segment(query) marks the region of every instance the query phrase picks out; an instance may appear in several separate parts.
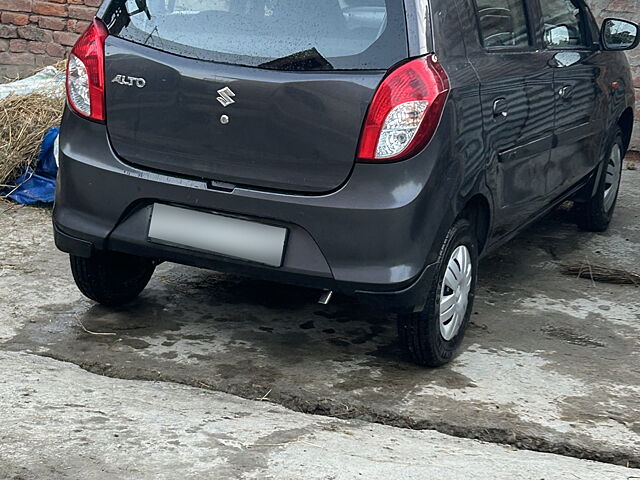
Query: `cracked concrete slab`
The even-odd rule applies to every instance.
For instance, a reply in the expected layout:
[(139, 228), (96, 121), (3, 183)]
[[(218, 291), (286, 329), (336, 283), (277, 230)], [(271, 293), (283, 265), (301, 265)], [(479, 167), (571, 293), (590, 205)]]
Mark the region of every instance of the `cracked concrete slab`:
[(640, 467), (640, 298), (637, 287), (599, 284), (560, 275), (559, 264), (589, 261), (637, 271), (640, 247), (640, 171), (625, 171), (619, 206), (611, 230), (605, 234), (580, 233), (571, 222), (570, 211), (559, 209), (482, 262), (480, 288), (472, 323), (460, 356), (445, 368), (430, 370), (412, 366), (398, 351), (393, 318), (363, 309), (349, 299), (339, 297), (328, 307), (316, 305), (317, 291), (265, 283), (169, 264), (162, 265), (140, 300), (125, 308), (109, 310), (83, 299), (73, 286), (65, 255), (54, 251), (47, 210), (15, 209), (0, 215), (0, 257), (7, 259), (0, 272), (0, 298), (8, 299), (0, 312), (0, 349), (31, 352), (71, 362), (93, 372), (128, 379), (166, 380), (236, 394), (250, 399), (266, 396), (270, 401), (304, 412), (367, 420), (395, 426), (429, 429), (460, 436), (510, 444), (519, 447)]
[(614, 480), (640, 475), (640, 470), (549, 454), (517, 450), (506, 446), (453, 437), (431, 431), (415, 431), (356, 421), (347, 421), (293, 412), (279, 406), (169, 383), (116, 380), (91, 374), (74, 365), (23, 353), (0, 352), (0, 401), (4, 408), (0, 422), (0, 478), (25, 479), (82, 479), (86, 480), (203, 478), (336, 480), (401, 478), (421, 480), (425, 478), (511, 480), (539, 478), (564, 480), (568, 478)]

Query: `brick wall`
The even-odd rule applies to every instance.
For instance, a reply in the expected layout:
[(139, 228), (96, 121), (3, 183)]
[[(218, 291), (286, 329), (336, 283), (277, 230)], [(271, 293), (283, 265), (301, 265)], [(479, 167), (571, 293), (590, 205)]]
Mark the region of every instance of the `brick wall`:
[(29, 74), (38, 68), (55, 63), (63, 59), (80, 34), (87, 26), (89, 21), (95, 13), (102, 0), (0, 0), (0, 83)]
[[(62, 59), (74, 43), (79, 33), (84, 30), (102, 0), (0, 0), (0, 83), (28, 74), (37, 68), (54, 63)], [(599, 22), (610, 16), (630, 19), (636, 21), (640, 21), (640, 0), (587, 0)], [(636, 126), (632, 143), (634, 149), (640, 150), (640, 48), (628, 53), (634, 74), (634, 83), (637, 101)]]

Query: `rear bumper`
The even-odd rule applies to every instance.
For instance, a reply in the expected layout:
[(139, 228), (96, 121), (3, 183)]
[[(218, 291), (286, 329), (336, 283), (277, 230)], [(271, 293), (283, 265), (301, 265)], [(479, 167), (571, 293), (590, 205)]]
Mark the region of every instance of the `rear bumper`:
[[(111, 149), (105, 126), (83, 120), (68, 111), (64, 115), (61, 137), (60, 173), (53, 218), (56, 243), (59, 249), (75, 255), (88, 256), (95, 250), (111, 250), (264, 279), (338, 291), (359, 296), (393, 310), (418, 309), (422, 307), (435, 266), (433, 245), (439, 244), (446, 208), (430, 208), (434, 203), (441, 206), (448, 204), (436, 195), (444, 190), (431, 181), (434, 163), (417, 157), (401, 164), (381, 165), (357, 165), (346, 183), (336, 192), (311, 196), (259, 191), (238, 187), (231, 191), (212, 190), (205, 181), (181, 178), (140, 169), (121, 161)], [(275, 268), (176, 247), (150, 243), (146, 237), (153, 203), (163, 203), (242, 217), (284, 226), (290, 231), (282, 268)]]

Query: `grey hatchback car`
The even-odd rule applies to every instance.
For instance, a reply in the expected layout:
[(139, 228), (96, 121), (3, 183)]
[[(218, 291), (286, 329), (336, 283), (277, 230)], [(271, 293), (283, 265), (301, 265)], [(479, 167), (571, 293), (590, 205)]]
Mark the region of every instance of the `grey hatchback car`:
[(109, 307), (131, 301), (143, 291), (159, 262), (168, 261), (318, 289), (326, 302), (333, 291), (356, 296), (377, 308), (397, 313), (399, 338), (414, 362), (435, 367), (449, 361), (460, 345), (472, 311), (479, 259), (565, 200), (572, 200), (577, 223), (586, 230), (605, 231), (615, 208), (624, 155), (629, 145), (633, 123), (634, 96), (630, 68), (623, 51), (638, 46), (638, 25), (627, 21), (607, 18), (600, 29), (582, 0), (106, 0), (71, 52), (68, 64), (67, 103), (61, 127), (59, 184), (53, 218), (56, 246), (70, 255), (71, 269), (79, 289), (88, 297)]

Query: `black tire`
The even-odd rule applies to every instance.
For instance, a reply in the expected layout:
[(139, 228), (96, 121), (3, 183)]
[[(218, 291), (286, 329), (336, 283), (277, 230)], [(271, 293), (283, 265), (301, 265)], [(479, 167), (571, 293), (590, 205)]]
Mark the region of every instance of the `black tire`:
[[(595, 195), (585, 202), (575, 204), (575, 215), (576, 221), (580, 229), (593, 232), (603, 232), (607, 230), (611, 221), (616, 206), (618, 191), (615, 192), (615, 197), (612, 204), (607, 207), (605, 200), (605, 193), (610, 184), (607, 169), (610, 163), (614, 149), (618, 148), (621, 156), (618, 168), (620, 175), (622, 170), (622, 160), (625, 154), (624, 144), (620, 128), (616, 127), (613, 133), (613, 138), (607, 150), (607, 154), (602, 162), (602, 171), (597, 186)], [(619, 188), (620, 176), (617, 179), (618, 184), (616, 188)]]
[(89, 258), (84, 258), (70, 255), (71, 270), (76, 284), (80, 291), (88, 298), (106, 306), (118, 306), (134, 300), (144, 289), (148, 283), (155, 269), (155, 263), (151, 260), (145, 258), (110, 252), (100, 252)]
[[(478, 251), (477, 240), (471, 223), (466, 219), (458, 219), (448, 232), (439, 253), (438, 260), (439, 265), (437, 274), (431, 284), (425, 308), (422, 312), (398, 315), (398, 330), (400, 343), (408, 353), (412, 361), (420, 365), (432, 367), (442, 366), (451, 360), (462, 342), (472, 311), (477, 279), (478, 257)], [(469, 254), (472, 268), (472, 274), (467, 307), (456, 335), (447, 340), (443, 337), (440, 326), (440, 304), (443, 281), (448, 267), (449, 259), (459, 246), (466, 246)]]

